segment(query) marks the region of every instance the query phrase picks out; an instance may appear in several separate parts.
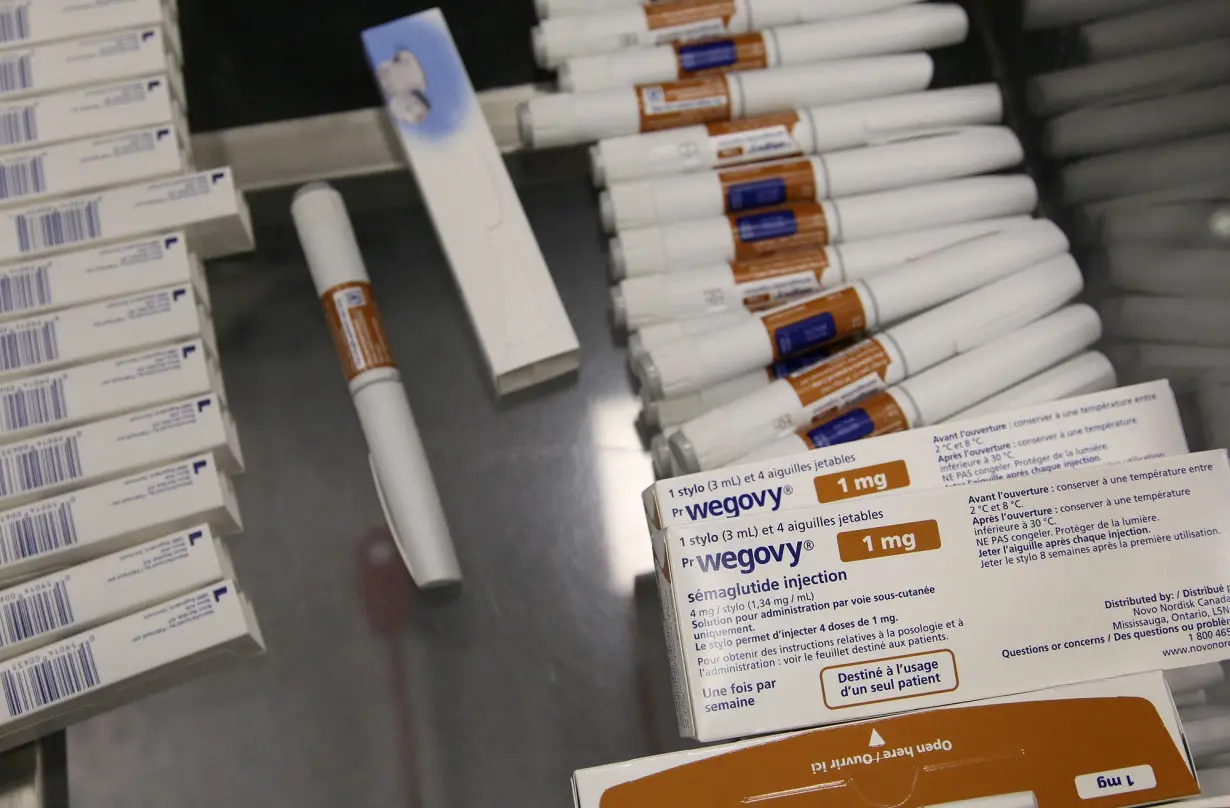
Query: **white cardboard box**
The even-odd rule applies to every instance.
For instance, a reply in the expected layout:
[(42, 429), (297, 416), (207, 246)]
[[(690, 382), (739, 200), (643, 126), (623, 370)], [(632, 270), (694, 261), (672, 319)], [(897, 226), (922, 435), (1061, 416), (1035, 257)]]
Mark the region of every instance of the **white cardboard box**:
[(498, 392), (503, 395), (576, 370), (580, 365), (579, 344), (442, 14), (436, 8), (362, 32), (370, 64), (385, 92), (389, 111), (455, 278)]
[(834, 723), (1153, 670), (1182, 668), (1230, 658), (1230, 479), (1230, 463), (1224, 450), (961, 487), (894, 494), (867, 500), (668, 529), (657, 538), (655, 553), (671, 652), (681, 730), (703, 742)]
[(0, 444), (23, 440), (40, 434), (177, 400), (212, 393), (225, 402), (222, 380), (216, 362), (200, 340), (161, 347), (0, 384)]
[(172, 532), (207, 523), (216, 536), (237, 533), (243, 528), (232, 481), (221, 471), (212, 455), (199, 455), (191, 458), (0, 513), (0, 581), (20, 580), (50, 570), (78, 564)]
[(125, 241), (13, 264), (0, 265), (0, 321), (22, 318), (114, 298), (119, 298), (176, 285), (191, 285), (200, 303), (209, 308), (208, 288), (201, 263), (188, 252), (184, 235), (178, 232)]
[(250, 214), (242, 195), (237, 192), (230, 169), (223, 168), (142, 184), (128, 185), (34, 207), (7, 210), (0, 213), (0, 261), (18, 260), (84, 246), (93, 243), (114, 241), (180, 229), (184, 230), (191, 251), (205, 259), (252, 250), (253, 242)]
[(1072, 808), (1095, 805), (1119, 808), (1177, 799), (1198, 793), (1175, 707), (1160, 673), (1148, 673), (815, 730), (684, 751), (577, 771), (572, 779), (576, 808), (678, 808), (691, 805), (731, 808), (762, 802), (799, 802), (813, 808), (848, 806), (918, 808), (940, 804), (993, 808)]
[(83, 720), (264, 651), (264, 644), (252, 608), (232, 581), (224, 581), (0, 664), (0, 748), (8, 749)]
[(1174, 396), (1168, 382), (1162, 380), (806, 452), (795, 455), (661, 481), (645, 491), (644, 502), (650, 530), (734, 516), (783, 511), (854, 500), (896, 491), (944, 487), (1185, 453), (1188, 449)]
[(39, 145), (46, 145), (148, 126), (171, 125), (177, 134), (181, 151), (191, 156), (191, 141), (187, 123), (180, 104), (175, 100), (166, 74), (143, 77), (0, 103), (0, 149), (5, 151)]
[(173, 97), (186, 107), (181, 67), (174, 53), (174, 40), (160, 27), (143, 27), (88, 36), (83, 38), (0, 51), (0, 99), (10, 99), (161, 73), (168, 77)]
[(210, 394), (179, 401), (29, 439), (0, 447), (0, 506), (8, 507), (206, 452), (212, 453), (225, 473), (242, 473), (243, 462), (235, 425), (218, 396)]
[(177, 14), (169, 9), (159, 0), (8, 0), (0, 4), (0, 47), (9, 48), (68, 39), (75, 39), (103, 32), (136, 27), (157, 27), (165, 29), (176, 43), (176, 53), (183, 51), (178, 44)]
[(26, 206), (36, 202), (105, 189), (111, 186), (155, 179), (183, 173), (194, 168), (180, 149), (178, 136), (171, 125), (166, 124), (18, 151), (0, 155), (0, 207)]
[(150, 347), (169, 344), (197, 338), (203, 339), (212, 354), (216, 356), (216, 342), (208, 312), (197, 301), (191, 286), (178, 285), (165, 288), (0, 324), (0, 379), (19, 378)]
[(213, 536), (207, 525), (200, 525), (0, 591), (0, 662), (80, 632), (148, 608), (215, 582), (234, 577), (231, 562), (221, 542)]

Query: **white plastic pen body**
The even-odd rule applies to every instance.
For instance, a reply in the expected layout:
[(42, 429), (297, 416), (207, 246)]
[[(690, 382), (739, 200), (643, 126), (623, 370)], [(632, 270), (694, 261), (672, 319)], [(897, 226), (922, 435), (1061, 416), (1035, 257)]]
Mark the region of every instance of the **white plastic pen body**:
[(768, 162), (725, 170), (617, 183), (600, 196), (600, 213), (608, 232), (738, 213), (781, 204), (849, 196), (989, 173), (1019, 165), (1025, 154), (1016, 135), (1008, 127), (974, 127), (917, 135), (890, 144), (832, 152), (821, 155)]
[(873, 14), (828, 21), (775, 28), (743, 34), (648, 48), (636, 48), (569, 59), (560, 66), (558, 76), (561, 89), (574, 93), (692, 78), (713, 73), (736, 72), (934, 49), (964, 41), (970, 25), (965, 11), (954, 3), (925, 3)]
[(595, 184), (600, 187), (615, 182), (725, 168), (778, 158), (794, 157), (864, 146), (907, 133), (959, 126), (999, 123), (1003, 117), (1003, 97), (996, 84), (982, 84), (808, 108), (801, 108), (724, 123), (683, 126), (662, 131), (604, 139), (591, 148), (590, 157)]
[(953, 416), (950, 420), (956, 421), (985, 414), (1011, 410), (1111, 389), (1118, 385), (1117, 374), (1109, 359), (1100, 352), (1090, 351), (1081, 354), (1010, 389), (989, 398)]
[(603, 13), (612, 10), (625, 9), (645, 5), (644, 0), (536, 0), (535, 9), (539, 20), (545, 20), (549, 18)]
[(910, 4), (917, 0), (761, 0), (675, 0), (606, 11), (601, 13), (548, 18), (532, 30), (532, 45), (537, 63), (543, 68), (556, 68), (567, 59), (588, 54), (613, 52), (630, 47), (650, 47), (668, 43), (693, 41), (778, 26), (860, 15)]
[(963, 241), (1029, 223), (1029, 216), (1016, 216), (981, 221), (770, 256), (766, 258), (639, 276), (625, 280), (612, 288), (612, 308), (616, 325), (634, 331), (661, 323), (708, 316), (741, 309), (751, 312), (867, 277)]
[(901, 320), (1031, 266), (1064, 254), (1070, 246), (1063, 232), (1050, 221), (1040, 220), (1001, 232), (970, 240), (841, 288), (800, 299), (769, 310), (748, 321), (671, 343), (648, 353), (639, 361), (638, 376), (654, 397), (667, 398), (694, 391), (776, 361)]
[[(1014, 381), (1087, 347), (1100, 336), (1100, 319), (1090, 307), (1084, 305), (1068, 307), (1025, 328), (1029, 333), (1014, 332), (974, 350), (948, 360), (893, 387), (819, 419), (795, 433), (773, 441), (729, 463), (734, 466), (881, 436), (956, 419), (957, 410), (995, 386), (1002, 390), (997, 405), (981, 410), (985, 413), (993, 413), (1108, 388), (1097, 384), (1104, 380), (1109, 362), (1101, 356), (1102, 365), (1087, 360), (1100, 354), (1085, 354), (1059, 366), (1064, 384), (1050, 383), (1040, 386), (1030, 380), (1011, 387)], [(1014, 364), (1023, 355), (1028, 360), (1024, 365)]]
[(380, 500), (396, 544), (415, 582), (423, 588), (460, 582), (461, 573), (427, 458), (381, 324), (369, 278), (341, 195), (326, 184), (318, 183), (301, 187), (291, 207), (294, 221), (345, 372), (370, 452), (371, 467)]
[(1230, 5), (1221, 0), (1187, 0), (1183, 2), (1168, 2), (1163, 7), (1147, 9), (1087, 24), (1077, 31), (1077, 38), (1090, 62), (1114, 59), (1221, 38), (1230, 35)]
[[(1025, 0), (1023, 7), (1024, 27), (1029, 30), (1064, 27), (1131, 12), (1151, 6), (1165, 4), (1171, 0)], [(557, 2), (576, 4), (594, 2), (596, 0), (553, 0)], [(631, 0), (600, 0), (604, 2), (628, 2)]]
[(1197, 346), (1220, 347), (1230, 346), (1230, 331), (1225, 327), (1230, 320), (1230, 300), (1220, 299), (1134, 295), (1104, 300), (1101, 305), (1108, 335), (1119, 339), (1176, 344), (1193, 349)]
[(757, 448), (807, 425), (823, 414), (839, 410), (944, 361), (1018, 329), (1056, 310), (1081, 292), (1084, 283), (1075, 261), (1065, 255), (1025, 270), (906, 321), (860, 343), (818, 367), (777, 382), (759, 392), (686, 423), (671, 439), (672, 450), (681, 468), (690, 473), (720, 467)]
[(1112, 106), (1104, 106), (1074, 111), (1053, 119), (1047, 125), (1043, 147), (1049, 155), (1058, 158), (1074, 158), (1161, 143), (1230, 129), (1230, 86), (1218, 86), (1213, 88)]
[(699, 391), (672, 399), (656, 400), (646, 398), (641, 418), (645, 426), (650, 429), (673, 430), (685, 423), (711, 410), (737, 400), (767, 386), (779, 378), (770, 372), (761, 370), (745, 374)]
[(1112, 287), (1125, 292), (1185, 297), (1230, 298), (1230, 273), (1226, 273), (1226, 250), (1120, 244), (1109, 246), (1103, 260), (1104, 274)]
[(561, 93), (536, 96), (518, 107), (517, 114), (522, 143), (535, 148), (573, 145), (608, 138), (699, 124), (731, 121), (765, 114), (787, 112), (799, 106), (823, 105), (924, 90), (932, 81), (934, 66), (930, 55), (915, 53), (719, 75), (580, 93)]
[(1031, 213), (1037, 202), (1037, 186), (1025, 175), (994, 177), (976, 177), (816, 202), (799, 202), (750, 212), (623, 231), (610, 242), (611, 270), (615, 279), (668, 271), (668, 268), (698, 267), (722, 262), (741, 261), (799, 249), (815, 249), (834, 244), (962, 223)]

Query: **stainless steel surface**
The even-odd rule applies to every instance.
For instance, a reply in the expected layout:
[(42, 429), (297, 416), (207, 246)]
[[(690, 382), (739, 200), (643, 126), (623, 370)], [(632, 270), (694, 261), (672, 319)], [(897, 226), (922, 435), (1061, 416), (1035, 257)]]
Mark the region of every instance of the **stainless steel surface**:
[(0, 808), (62, 808), (67, 805), (65, 761), (65, 741), (62, 732), (41, 740), (9, 751), (0, 756)]
[(289, 198), (255, 199), (259, 253), (209, 267), (225, 378), (249, 465), (238, 487), (247, 530), (231, 544), (241, 582), (254, 600), (269, 646), (267, 657), (89, 721), (68, 733), (73, 808), (263, 806), (453, 806), (569, 806), (569, 774), (577, 767), (613, 762), (678, 746), (653, 584), (636, 580), (653, 568), (638, 495), (653, 477), (634, 424), (639, 407), (607, 319), (608, 283), (592, 190), (586, 177), (521, 187), (522, 198), (583, 346), (580, 376), (515, 400), (497, 402), (451, 277), (423, 208), (411, 200), (409, 175), (397, 173), (339, 186), (346, 194), (458, 548), (467, 582), (458, 594), (416, 594), (382, 539), (380, 508), (371, 485), (362, 435), (289, 220), (272, 222)]

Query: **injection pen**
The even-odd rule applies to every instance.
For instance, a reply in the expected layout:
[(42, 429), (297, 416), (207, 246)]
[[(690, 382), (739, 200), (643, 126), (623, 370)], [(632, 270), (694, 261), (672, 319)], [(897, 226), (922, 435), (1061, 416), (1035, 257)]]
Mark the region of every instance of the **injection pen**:
[(889, 144), (827, 153), (823, 155), (769, 162), (719, 171), (616, 183), (600, 195), (602, 221), (608, 232), (731, 214), (787, 203), (849, 196), (989, 173), (1019, 165), (1025, 156), (1017, 136), (1008, 127), (972, 127), (914, 135)]
[(1018, 329), (1058, 309), (1082, 291), (1083, 279), (1074, 259), (1066, 255), (1024, 270), (906, 321), (860, 343), (823, 364), (773, 384), (759, 392), (686, 423), (671, 439), (672, 451), (685, 473), (717, 468), (779, 437), (804, 427), (824, 413), (836, 411), (951, 358)]
[(1100, 106), (1074, 111), (1053, 119), (1047, 125), (1043, 147), (1049, 156), (1057, 158), (1074, 158), (1167, 142), (1230, 129), (1230, 86), (1219, 87), (1112, 106)]
[(370, 282), (341, 194), (325, 183), (313, 183), (298, 189), (292, 207), (294, 222), (343, 367), (370, 452), (370, 461), (375, 484), (392, 536), (415, 582), (421, 587), (434, 587), (461, 582), (461, 573), (435, 483), (377, 309)]
[(1088, 61), (1103, 61), (1230, 36), (1230, 5), (1222, 0), (1188, 0), (1184, 2), (1169, 2), (1163, 6), (1090, 23), (1077, 30), (1077, 40), (1083, 48)]
[(1026, 214), (1033, 210), (1038, 200), (1036, 184), (1025, 175), (976, 177), (816, 202), (799, 202), (750, 212), (623, 231), (610, 242), (611, 269), (615, 279), (667, 271), (671, 268), (699, 267), (718, 263), (751, 259), (798, 249), (816, 249), (833, 244), (986, 219)]
[(600, 139), (712, 122), (723, 122), (766, 114), (786, 112), (797, 106), (814, 106), (925, 90), (933, 78), (934, 64), (928, 54), (914, 53), (718, 75), (579, 93), (560, 93), (537, 96), (519, 105), (517, 113), (521, 141), (529, 147), (543, 148), (593, 142)]
[(589, 150), (594, 183), (599, 187), (616, 182), (725, 168), (774, 159), (863, 147), (907, 133), (967, 125), (1000, 123), (1004, 115), (1002, 94), (995, 84), (982, 84), (808, 108), (801, 108), (729, 122), (677, 127), (659, 132), (604, 139)]
[(1004, 392), (987, 399), (955, 415), (950, 420), (961, 420), (985, 414), (1010, 410), (1116, 388), (1119, 384), (1115, 368), (1104, 353), (1089, 351), (1081, 354)]
[(532, 30), (532, 45), (537, 63), (544, 68), (556, 68), (566, 59), (589, 54), (614, 52), (629, 47), (650, 47), (673, 42), (684, 42), (742, 33), (765, 28), (860, 15), (910, 4), (917, 0), (763, 0), (676, 0), (591, 14), (548, 18)]
[(827, 414), (796, 433), (771, 442), (735, 460), (735, 464), (774, 458), (814, 449), (862, 440), (944, 422), (981, 400), (1002, 392), (1012, 401), (1030, 397), (1030, 403), (1041, 403), (1072, 395), (1068, 381), (1078, 381), (1077, 390), (1087, 390), (1091, 379), (1103, 380), (1110, 362), (1100, 355), (1088, 354), (1084, 357), (1101, 357), (1101, 361), (1082, 361), (1077, 368), (1062, 367), (1064, 386), (1045, 381), (1042, 396), (1037, 394), (1034, 380), (1021, 381), (1090, 346), (1101, 334), (1100, 319), (1095, 311), (1086, 305), (1074, 305), (906, 379), (896, 385), (837, 412)]
[(750, 260), (634, 277), (612, 287), (612, 308), (615, 324), (633, 331), (666, 322), (714, 315), (732, 310), (759, 311), (791, 299), (858, 280), (967, 240), (1032, 222), (1027, 215), (986, 220), (880, 238), (862, 240), (810, 250), (802, 250)]
[(816, 23), (779, 27), (751, 33), (649, 48), (634, 48), (611, 53), (581, 56), (563, 62), (557, 75), (561, 89), (572, 92), (584, 92), (649, 83), (686, 79), (708, 74), (746, 71), (933, 49), (964, 41), (970, 25), (965, 11), (956, 3), (926, 3), (878, 13)]
[(771, 309), (742, 323), (677, 341), (647, 353), (640, 361), (637, 376), (655, 398), (669, 398), (705, 387), (779, 360), (913, 315), (1066, 252), (1070, 243), (1060, 228), (1048, 220), (1039, 220), (1002, 232), (966, 241), (830, 292), (821, 293)]

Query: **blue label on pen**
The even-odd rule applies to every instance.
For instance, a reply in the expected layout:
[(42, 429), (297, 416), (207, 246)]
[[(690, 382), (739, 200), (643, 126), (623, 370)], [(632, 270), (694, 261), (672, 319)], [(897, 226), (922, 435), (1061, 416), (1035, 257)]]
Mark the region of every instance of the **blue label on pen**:
[(736, 228), (739, 239), (744, 242), (756, 242), (771, 239), (789, 237), (798, 233), (798, 224), (796, 216), (792, 210), (781, 210), (752, 214), (739, 217), (735, 220)]
[(814, 448), (819, 448), (857, 441), (870, 436), (876, 427), (871, 415), (865, 410), (860, 408), (837, 417), (807, 432), (807, 439)]
[(832, 356), (834, 350), (830, 347), (825, 347), (799, 356), (795, 356), (784, 359), (774, 364), (769, 371), (773, 378), (780, 379), (790, 376), (797, 372), (811, 367)]
[(784, 178), (770, 178), (732, 185), (727, 192), (727, 211), (734, 212), (783, 204), (787, 201), (787, 185)]
[(778, 329), (775, 334), (775, 341), (780, 355), (787, 355), (800, 352), (832, 340), (838, 336), (836, 321), (831, 313), (827, 312), (813, 316), (794, 324)]
[(717, 69), (734, 65), (738, 60), (738, 52), (736, 44), (733, 39), (725, 39), (690, 45), (685, 45), (678, 48), (678, 55), (680, 71), (689, 73)]

